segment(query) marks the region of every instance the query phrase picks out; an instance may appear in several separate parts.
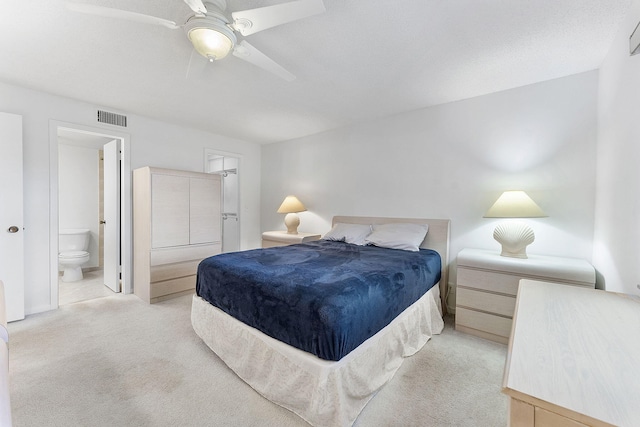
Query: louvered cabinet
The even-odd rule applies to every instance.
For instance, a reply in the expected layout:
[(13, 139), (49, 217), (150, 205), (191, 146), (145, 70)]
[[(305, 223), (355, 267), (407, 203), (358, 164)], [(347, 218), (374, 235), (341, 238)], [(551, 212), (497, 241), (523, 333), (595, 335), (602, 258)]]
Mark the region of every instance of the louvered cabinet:
[(193, 292), (195, 285), (197, 266), (202, 259), (221, 253), (221, 177), (217, 175), (157, 168), (145, 167), (133, 171), (133, 201), (134, 293), (143, 300), (151, 303)]

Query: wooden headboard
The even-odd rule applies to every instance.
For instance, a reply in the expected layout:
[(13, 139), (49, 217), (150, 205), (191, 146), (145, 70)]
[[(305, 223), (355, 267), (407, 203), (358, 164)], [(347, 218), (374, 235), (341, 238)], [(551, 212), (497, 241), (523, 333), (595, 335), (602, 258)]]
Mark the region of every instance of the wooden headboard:
[(336, 223), (367, 224), (407, 223), (428, 224), (429, 228), (426, 236), (420, 247), (430, 249), (437, 251), (440, 255), (442, 263), (441, 274), (441, 279), (439, 283), (439, 287), (442, 305), (442, 313), (446, 314), (446, 301), (448, 282), (449, 249), (450, 233), (450, 220), (446, 219), (429, 219), (407, 218), (366, 217), (347, 216), (333, 216), (332, 226)]

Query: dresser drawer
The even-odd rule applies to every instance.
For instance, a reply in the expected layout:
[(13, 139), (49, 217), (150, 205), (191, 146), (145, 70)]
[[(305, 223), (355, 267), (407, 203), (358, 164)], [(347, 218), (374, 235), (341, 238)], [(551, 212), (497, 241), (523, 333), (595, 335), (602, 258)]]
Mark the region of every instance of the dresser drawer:
[(461, 326), (485, 332), (502, 337), (507, 338), (510, 336), (512, 321), (512, 319), (467, 309), (460, 307), (456, 307), (455, 319), (456, 327)]
[(196, 275), (188, 276), (164, 281), (153, 283), (151, 283), (150, 292), (150, 298), (152, 299), (175, 293), (194, 290), (196, 285)]
[(519, 280), (523, 277), (519, 276), (495, 272), (470, 269), (459, 266), (457, 270), (457, 282), (458, 286), (473, 288), (514, 296), (514, 298), (517, 294)]
[(469, 308), (490, 313), (498, 314), (503, 316), (512, 317), (515, 309), (516, 298), (514, 297), (501, 295), (462, 287), (458, 286), (456, 293), (456, 299), (457, 307)]
[(200, 261), (208, 257), (222, 253), (221, 252), (221, 243), (212, 243), (214, 244), (198, 245), (193, 245), (151, 250), (150, 255), (150, 266), (157, 266), (161, 265), (195, 260)]
[(159, 265), (150, 267), (150, 280), (152, 283), (188, 276), (195, 275), (197, 272), (197, 268), (201, 260), (197, 260), (193, 261), (181, 262), (176, 263)]

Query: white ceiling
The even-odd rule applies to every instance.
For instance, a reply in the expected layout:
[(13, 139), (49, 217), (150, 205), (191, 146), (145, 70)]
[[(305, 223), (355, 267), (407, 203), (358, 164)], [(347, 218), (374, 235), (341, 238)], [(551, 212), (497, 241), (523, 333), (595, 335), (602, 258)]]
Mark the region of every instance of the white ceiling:
[[(263, 143), (292, 139), (359, 122), (578, 73), (598, 68), (629, 6), (630, 0), (324, 0), (326, 13), (247, 36), (249, 42), (298, 77), (294, 82), (287, 82), (232, 56), (210, 64), (196, 54), (182, 31), (67, 11), (62, 0), (0, 1), (0, 77), (2, 81), (84, 101), (121, 113), (143, 115), (240, 139)], [(182, 0), (75, 0), (157, 16), (182, 23), (193, 13)], [(282, 3), (287, 0), (228, 0), (228, 12)]]

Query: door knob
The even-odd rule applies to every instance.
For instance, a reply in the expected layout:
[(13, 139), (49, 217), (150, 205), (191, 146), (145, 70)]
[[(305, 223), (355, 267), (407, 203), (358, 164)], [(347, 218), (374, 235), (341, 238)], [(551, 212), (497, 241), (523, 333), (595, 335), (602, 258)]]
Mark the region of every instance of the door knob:
[(102, 220), (98, 223), (102, 224), (106, 224), (106, 221)]
[(7, 230), (7, 232), (12, 233), (16, 233), (20, 230), (19, 229), (17, 226), (10, 226)]

